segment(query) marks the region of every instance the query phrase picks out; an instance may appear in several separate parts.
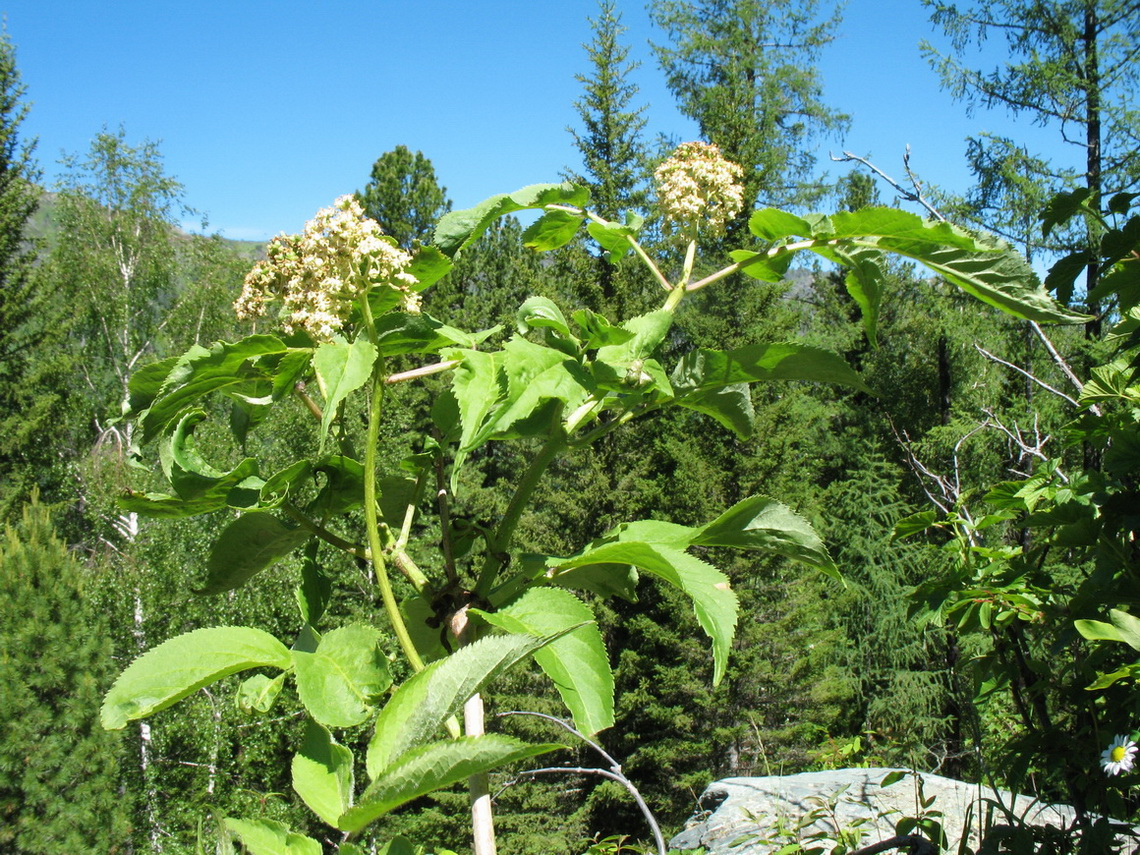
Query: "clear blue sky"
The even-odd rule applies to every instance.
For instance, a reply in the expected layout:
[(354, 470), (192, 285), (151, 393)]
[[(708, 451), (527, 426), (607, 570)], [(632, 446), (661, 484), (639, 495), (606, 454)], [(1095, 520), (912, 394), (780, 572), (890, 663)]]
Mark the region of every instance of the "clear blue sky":
[[(168, 172), (185, 184), (187, 203), (208, 216), (210, 228), (237, 239), (263, 239), (281, 231), (297, 231), (316, 209), (364, 185), (374, 159), (401, 142), (430, 156), (456, 208), (531, 183), (556, 180), (579, 161), (566, 127), (578, 121), (572, 104), (582, 91), (573, 75), (590, 71), (583, 44), (592, 38), (587, 18), (596, 15), (596, 0), (541, 3), (530, 0), (328, 0), (232, 0), (185, 3), (128, 0), (0, 0), (32, 109), (23, 134), (38, 137), (38, 158), (50, 188), (62, 153), (82, 153), (99, 129), (123, 127), (132, 143), (159, 140)], [(937, 38), (918, 0), (849, 0), (839, 34), (822, 59), (826, 102), (853, 115), (852, 128), (844, 139), (824, 142), (820, 160), (844, 148), (872, 157), (885, 170), (901, 178), (901, 154), (909, 143), (914, 167), (929, 181), (961, 191), (970, 183), (963, 161), (966, 135), (1010, 128), (1003, 115), (979, 114), (971, 118), (944, 93), (917, 49), (920, 38)], [(641, 0), (619, 3), (632, 56), (643, 63), (634, 75), (653, 137), (660, 133), (682, 140), (696, 137), (695, 126), (677, 113), (647, 43), (664, 39), (651, 25)], [(1056, 148), (1054, 140), (1022, 119), (1014, 133)]]

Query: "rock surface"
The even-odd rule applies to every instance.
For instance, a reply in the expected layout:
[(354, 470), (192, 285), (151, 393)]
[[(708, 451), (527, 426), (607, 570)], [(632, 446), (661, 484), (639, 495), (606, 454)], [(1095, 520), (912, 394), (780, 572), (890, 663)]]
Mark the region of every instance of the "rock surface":
[[(879, 785), (893, 769), (880, 768), (840, 770), (758, 778), (730, 778), (712, 783), (700, 797), (700, 812), (692, 818), (686, 829), (670, 841), (669, 848), (694, 849), (703, 845), (710, 855), (769, 855), (789, 843), (801, 841), (819, 830), (835, 841), (837, 829), (857, 827), (862, 837), (853, 847), (867, 846), (895, 836), (895, 825), (901, 818), (919, 816), (918, 778), (911, 774), (885, 788)], [(975, 851), (980, 847), (979, 828), (987, 827), (993, 841), (994, 830), (1008, 825), (1008, 811), (1031, 825), (1065, 827), (1071, 823), (1075, 814), (1069, 806), (1044, 804), (1030, 798), (930, 774), (921, 774), (922, 792), (926, 799), (934, 798), (927, 811), (938, 811), (952, 852), (957, 852), (960, 839), (969, 833), (969, 847)], [(814, 821), (808, 814), (817, 811)]]

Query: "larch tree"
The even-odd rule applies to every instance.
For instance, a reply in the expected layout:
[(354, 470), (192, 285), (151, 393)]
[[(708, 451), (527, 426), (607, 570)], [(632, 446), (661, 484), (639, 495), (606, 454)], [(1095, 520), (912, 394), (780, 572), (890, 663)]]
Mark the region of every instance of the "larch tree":
[[(970, 160), (980, 184), (974, 194), (987, 225), (1022, 243), (1025, 219), (1041, 210), (1041, 202), (1058, 190), (1088, 187), (1094, 207), (1104, 208), (1115, 194), (1135, 191), (1140, 180), (1140, 117), (1134, 108), (1137, 91), (1137, 58), (1140, 54), (1140, 3), (1135, 0), (1005, 0), (959, 6), (939, 0), (924, 0), (933, 20), (950, 38), (951, 52), (943, 53), (924, 42), (923, 50), (948, 90), (970, 108), (1001, 109), (1056, 131), (1078, 154), (1071, 164), (1058, 163), (1030, 152), (1015, 140), (997, 135), (970, 140)], [(1084, 263), (1086, 294), (1095, 291), (1101, 273), (1092, 249), (1099, 238), (1099, 225), (1089, 220), (1066, 248), (1076, 263)], [(980, 47), (991, 36), (1003, 40), (1007, 59), (989, 71), (971, 66), (967, 54), (973, 41)]]

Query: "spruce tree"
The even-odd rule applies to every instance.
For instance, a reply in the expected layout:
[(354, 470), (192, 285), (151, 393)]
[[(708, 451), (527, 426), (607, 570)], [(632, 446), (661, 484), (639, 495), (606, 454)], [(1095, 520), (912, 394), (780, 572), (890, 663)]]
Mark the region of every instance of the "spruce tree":
[(591, 42), (585, 46), (593, 69), (590, 75), (576, 74), (575, 78), (582, 84), (583, 94), (574, 104), (581, 121), (581, 131), (568, 128), (583, 159), (584, 174), (572, 174), (571, 181), (589, 186), (591, 191), (591, 208), (607, 219), (617, 220), (623, 211), (643, 211), (647, 204), (646, 177), (647, 154), (642, 136), (646, 123), (643, 107), (630, 109), (638, 88), (627, 78), (640, 64), (628, 61), (629, 48), (618, 41), (625, 30), (621, 25), (621, 13), (616, 10), (614, 0), (600, 0), (598, 17), (590, 20), (594, 36)]
[(99, 703), (118, 669), (111, 650), (109, 617), (92, 595), (98, 575), (79, 564), (55, 533), (47, 509), (35, 501), (25, 506), (20, 523), (7, 527), (0, 548), (0, 597), (5, 605), (5, 618), (0, 624), (0, 718), (5, 724), (0, 745), (0, 850), (18, 855), (69, 855), (76, 852), (123, 853), (131, 816), (131, 794), (121, 791), (120, 754), (122, 735), (105, 731), (98, 722)]
[(20, 130), (29, 108), (23, 101), (25, 92), (16, 63), (16, 50), (6, 33), (0, 33), (0, 519), (11, 519), (33, 488), (49, 486), (52, 467), (48, 427), (58, 414), (60, 394), (50, 387), (44, 364), (37, 362), (37, 349), (55, 340), (54, 327), (43, 315), (49, 296), (34, 271), (36, 248), (27, 235), (28, 224), (37, 207), (40, 193), (34, 182), (40, 177), (33, 159), (34, 141), (21, 141)]
[(837, 8), (820, 10), (818, 0), (804, 2), (744, 0), (667, 0), (653, 5), (651, 16), (670, 41), (653, 47), (682, 113), (697, 122), (703, 137), (719, 146), (726, 157), (744, 167), (744, 213), (756, 206), (785, 206), (805, 203), (820, 196), (823, 190), (814, 173), (813, 143), (819, 136), (843, 130), (848, 119), (822, 101), (822, 84), (815, 62), (840, 20)]

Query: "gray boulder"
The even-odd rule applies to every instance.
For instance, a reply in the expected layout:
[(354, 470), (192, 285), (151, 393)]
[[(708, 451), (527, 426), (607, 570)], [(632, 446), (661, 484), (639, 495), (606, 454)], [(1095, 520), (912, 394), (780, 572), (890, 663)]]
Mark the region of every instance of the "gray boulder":
[[(956, 852), (964, 835), (971, 850), (978, 851), (983, 841), (978, 832), (984, 828), (991, 847), (1009, 827), (1010, 814), (1031, 825), (1064, 828), (1071, 824), (1075, 813), (1069, 806), (1044, 804), (1031, 798), (930, 774), (921, 774), (921, 796), (932, 800), (924, 810), (920, 801), (919, 777), (901, 770), (872, 768), (836, 770), (785, 776), (728, 778), (711, 784), (700, 797), (700, 811), (669, 844), (670, 848), (693, 849), (703, 846), (710, 855), (768, 855), (793, 842), (822, 846), (829, 852), (843, 830), (848, 830), (848, 851), (894, 837), (898, 820), (936, 811), (948, 839), (950, 852)], [(904, 772), (905, 777), (885, 788), (879, 785), (891, 772)], [(1140, 851), (1130, 846), (1125, 851)]]

